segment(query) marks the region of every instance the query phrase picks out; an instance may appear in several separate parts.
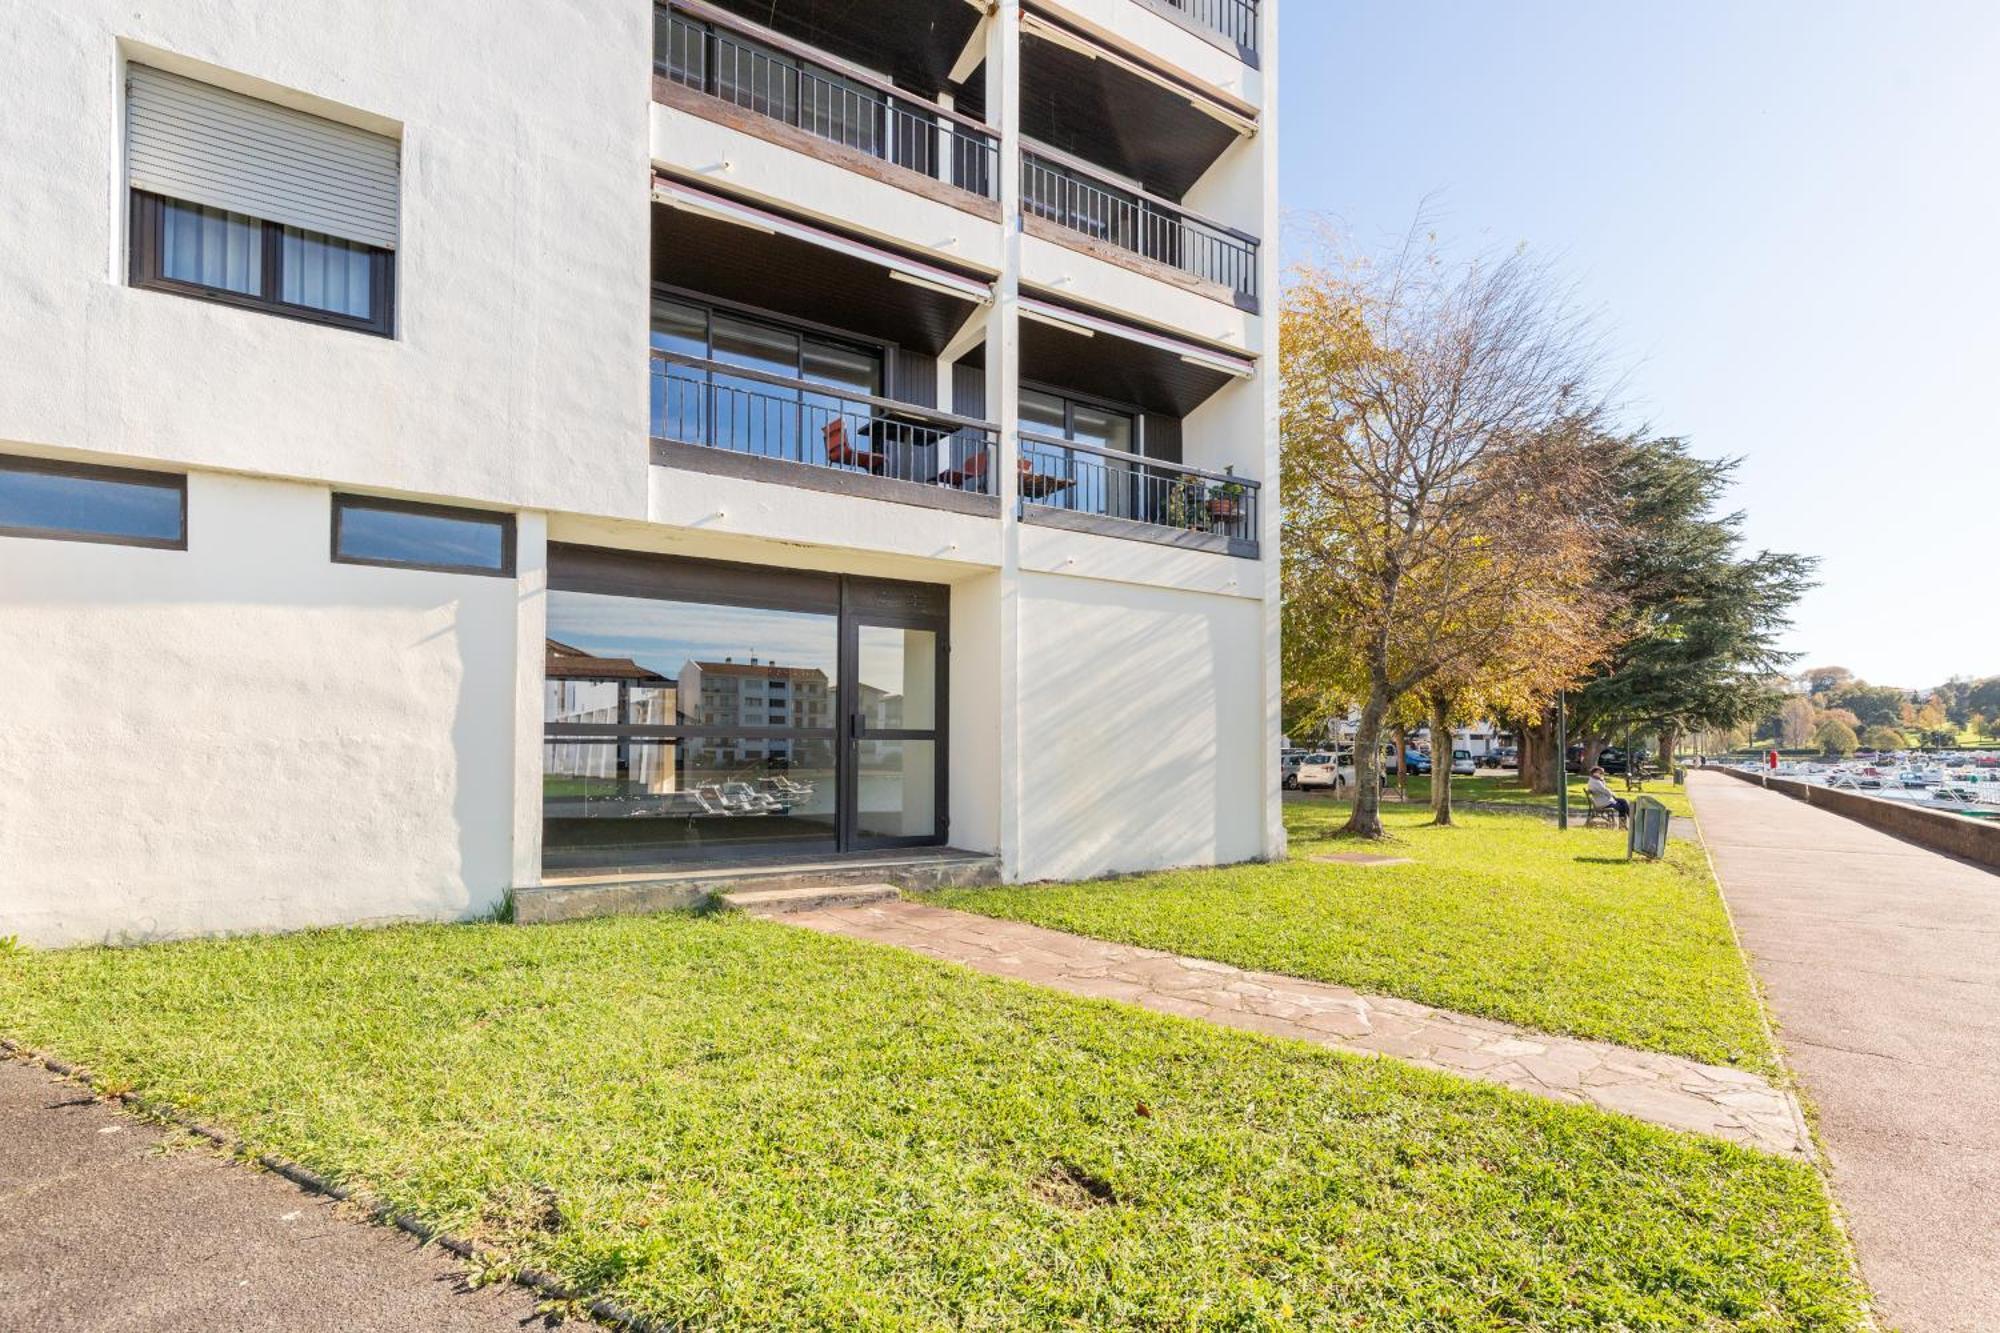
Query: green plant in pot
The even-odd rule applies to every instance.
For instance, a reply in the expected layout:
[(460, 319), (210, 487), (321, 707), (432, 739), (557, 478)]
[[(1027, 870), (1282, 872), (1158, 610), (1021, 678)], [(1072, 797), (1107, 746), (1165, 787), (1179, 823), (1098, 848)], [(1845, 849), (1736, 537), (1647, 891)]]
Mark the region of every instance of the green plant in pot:
[[(1234, 479), (1217, 484), (1208, 490), (1206, 506), (1209, 517), (1216, 522), (1233, 522), (1243, 516), (1247, 490), (1243, 483)], [(1233, 469), (1227, 469), (1228, 473), (1233, 477)]]

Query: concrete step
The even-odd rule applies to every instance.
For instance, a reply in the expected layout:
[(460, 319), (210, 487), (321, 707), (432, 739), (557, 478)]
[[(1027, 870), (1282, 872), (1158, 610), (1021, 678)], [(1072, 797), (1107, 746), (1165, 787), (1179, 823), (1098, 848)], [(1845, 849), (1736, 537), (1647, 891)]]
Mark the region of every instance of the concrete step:
[(999, 882), (999, 858), (942, 847), (845, 857), (821, 857), (747, 865), (697, 864), (676, 870), (594, 875), (554, 875), (540, 884), (515, 888), (515, 920), (524, 925), (606, 916), (697, 909), (716, 895), (730, 892), (891, 885), (910, 891)]
[(892, 900), (900, 897), (899, 889), (889, 883), (868, 884), (826, 884), (802, 887), (738, 889), (720, 894), (720, 901), (730, 908), (758, 916), (772, 916)]

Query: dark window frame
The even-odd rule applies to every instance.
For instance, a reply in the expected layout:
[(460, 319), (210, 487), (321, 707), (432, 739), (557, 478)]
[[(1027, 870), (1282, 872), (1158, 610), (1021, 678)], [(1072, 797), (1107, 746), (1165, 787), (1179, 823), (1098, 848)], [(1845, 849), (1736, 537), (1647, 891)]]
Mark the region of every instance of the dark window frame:
[(0, 472), (34, 473), (146, 486), (178, 493), (179, 536), (171, 539), (0, 523), (0, 536), (84, 542), (93, 544), (130, 546), (151, 549), (184, 551), (188, 549), (188, 490), (186, 473), (154, 471), (15, 455), (0, 455)]
[[(543, 723), (542, 743), (576, 740), (682, 741), (702, 738), (827, 740), (833, 743), (838, 798), (831, 856), (861, 855), (887, 849), (950, 845), (950, 751), (951, 589), (946, 585), (557, 543), (549, 544), (547, 590), (655, 601), (687, 602), (824, 615), (834, 619), (838, 653), (829, 726), (765, 726), (698, 722), (676, 725)], [(934, 726), (875, 730), (859, 724), (858, 630), (863, 626), (928, 630), (937, 637)], [(858, 832), (858, 744), (869, 741), (924, 741), (934, 745), (934, 833), (906, 837), (866, 836)], [(804, 847), (780, 846), (787, 855), (808, 855)]]
[(129, 284), (135, 288), (161, 291), (242, 309), (253, 310), (303, 322), (393, 339), (395, 335), (396, 252), (378, 247), (360, 246), (370, 257), (370, 297), (374, 316), (364, 319), (282, 300), (283, 223), (252, 217), (262, 227), (260, 292), (249, 294), (168, 277), (163, 262), (165, 204), (195, 205), (134, 188), (130, 190)]
[[(330, 556), (333, 563), (368, 567), (513, 579), (517, 575), (517, 527), (514, 513), (466, 506), (457, 506), (337, 492), (331, 496)], [(347, 555), (340, 548), (345, 511), (355, 508), (420, 516), (445, 518), (461, 522), (486, 522), (499, 527), (501, 535), (501, 567), (489, 568), (470, 564), (432, 563)]]

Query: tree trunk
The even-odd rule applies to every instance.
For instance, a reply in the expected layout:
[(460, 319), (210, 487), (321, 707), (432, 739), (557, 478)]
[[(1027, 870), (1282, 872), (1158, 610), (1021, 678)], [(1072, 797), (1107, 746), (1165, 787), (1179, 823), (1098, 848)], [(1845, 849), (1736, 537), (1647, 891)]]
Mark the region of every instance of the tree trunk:
[(1399, 800), (1405, 804), (1408, 800), (1408, 783), (1409, 777), (1408, 750), (1409, 742), (1406, 728), (1398, 724), (1394, 731), (1397, 753), (1397, 780)]
[(1675, 768), (1674, 757), (1680, 740), (1679, 727), (1669, 724), (1660, 730), (1658, 738), (1658, 758), (1663, 775), (1670, 779)]
[(1533, 753), (1532, 763), (1524, 749), (1522, 777), (1532, 794), (1555, 795), (1562, 768), (1561, 756), (1556, 753), (1556, 740), (1553, 713), (1549, 710), (1535, 724), (1524, 728), (1524, 737), (1530, 740)]
[[(1432, 744), (1431, 770), (1433, 823), (1439, 826), (1453, 825), (1451, 755), (1450, 745), (1452, 702), (1441, 695), (1434, 695), (1430, 700)], [(1441, 746), (1438, 737), (1446, 737)]]
[[(1599, 762), (1603, 750), (1607, 747), (1608, 741), (1603, 735), (1592, 732), (1581, 738), (1581, 750), (1579, 766), (1580, 772), (1587, 775)], [(1565, 754), (1564, 761), (1566, 768), (1567, 758)]]
[(1380, 815), (1381, 776), (1380, 757), (1382, 723), (1387, 704), (1372, 690), (1362, 709), (1354, 743), (1355, 788), (1352, 810), (1344, 831), (1355, 836), (1378, 839), (1384, 836)]

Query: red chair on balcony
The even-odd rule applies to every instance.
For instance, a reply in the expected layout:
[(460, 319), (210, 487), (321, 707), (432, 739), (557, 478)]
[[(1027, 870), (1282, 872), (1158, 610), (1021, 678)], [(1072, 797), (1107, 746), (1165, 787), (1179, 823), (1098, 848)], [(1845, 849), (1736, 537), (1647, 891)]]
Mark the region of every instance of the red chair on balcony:
[(857, 447), (850, 441), (846, 419), (835, 416), (822, 430), (829, 464), (837, 466), (862, 468), (874, 475), (880, 475), (886, 471), (887, 459), (884, 454)]
[[(984, 481), (988, 472), (990, 453), (983, 449), (966, 458), (959, 467), (940, 473), (937, 478), (938, 483), (964, 489), (985, 490)], [(1070, 488), (1075, 483), (1071, 479), (1035, 472), (1029, 459), (1020, 457), (1017, 461), (1020, 493), (1030, 498), (1044, 498)]]

